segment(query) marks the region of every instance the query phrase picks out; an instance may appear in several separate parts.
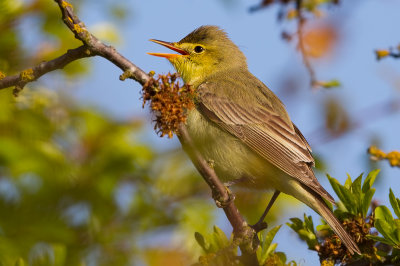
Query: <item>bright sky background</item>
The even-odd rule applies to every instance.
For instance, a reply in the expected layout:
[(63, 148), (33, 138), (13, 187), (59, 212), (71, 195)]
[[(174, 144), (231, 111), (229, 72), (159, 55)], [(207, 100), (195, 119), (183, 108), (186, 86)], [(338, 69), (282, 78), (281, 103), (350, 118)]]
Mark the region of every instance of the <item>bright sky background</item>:
[[(366, 151), (372, 138), (379, 134), (381, 138), (381, 147), (387, 150), (400, 149), (399, 135), (400, 129), (400, 114), (370, 122), (364, 127), (334, 141), (320, 145), (314, 145), (315, 140), (309, 136), (318, 128), (322, 126), (321, 121), (322, 110), (320, 105), (311, 104), (327, 94), (340, 98), (350, 111), (357, 112), (375, 104), (399, 97), (400, 61), (389, 58), (377, 63), (373, 53), (374, 49), (395, 46), (399, 43), (400, 1), (392, 0), (381, 1), (373, 0), (343, 0), (339, 6), (328, 10), (326, 21), (339, 24), (341, 41), (330, 60), (314, 64), (318, 77), (325, 80), (336, 78), (343, 84), (340, 88), (314, 92), (309, 89), (309, 78), (294, 44), (289, 44), (280, 38), (282, 30), (293, 31), (293, 23), (279, 23), (276, 18), (278, 10), (276, 6), (250, 14), (247, 9), (260, 1), (226, 0), (215, 1), (195, 0), (190, 1), (178, 0), (161, 1), (149, 0), (145, 1), (129, 0), (132, 14), (121, 29), (122, 44), (112, 44), (125, 56), (147, 72), (153, 69), (157, 73), (165, 73), (173, 70), (167, 60), (150, 56), (145, 52), (164, 52), (164, 48), (148, 41), (152, 38), (168, 41), (177, 41), (197, 27), (208, 24), (217, 25), (225, 29), (233, 41), (240, 47), (247, 57), (250, 71), (280, 96), (283, 77), (288, 75), (301, 76), (301, 90), (295, 94), (288, 97), (282, 98), (292, 119), (308, 139), (315, 153), (322, 155), (327, 159), (329, 166), (328, 172), (343, 183), (347, 172), (354, 178), (364, 171), (368, 172)], [(89, 77), (77, 82), (75, 94), (82, 102), (99, 107), (120, 119), (148, 116), (148, 109), (142, 109), (139, 97), (140, 85), (131, 81), (120, 82), (117, 77), (122, 73), (115, 66), (100, 58), (93, 58), (94, 64)], [(319, 264), (316, 252), (308, 251), (306, 247), (288, 227), (284, 226), (275, 239), (279, 243), (278, 250), (286, 252), (289, 260), (293, 259), (303, 265)], [(384, 203), (388, 203), (388, 190), (391, 186), (396, 195), (400, 197), (400, 173), (398, 168), (391, 168), (385, 162), (379, 165), (383, 170), (376, 197)], [(106, 22), (101, 13), (101, 1), (93, 1), (79, 8), (79, 16), (88, 26), (89, 30), (97, 24)], [(159, 139), (152, 130), (149, 117), (149, 133), (146, 139), (156, 147), (167, 148), (180, 144), (175, 140)], [(303, 213), (313, 214), (315, 221), (319, 220), (309, 208), (292, 208), (284, 217), (302, 217)], [(324, 175), (320, 174), (319, 178), (328, 191), (333, 193)], [(217, 224), (229, 233), (229, 227), (225, 224)], [(218, 222), (223, 223), (227, 220), (219, 219)], [(397, 88), (393, 85), (397, 78)]]

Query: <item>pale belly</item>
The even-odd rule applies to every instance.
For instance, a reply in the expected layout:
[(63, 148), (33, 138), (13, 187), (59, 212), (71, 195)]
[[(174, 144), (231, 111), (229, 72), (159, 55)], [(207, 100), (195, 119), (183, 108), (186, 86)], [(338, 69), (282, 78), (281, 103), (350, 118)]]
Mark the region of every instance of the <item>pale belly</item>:
[(200, 151), (204, 158), (212, 164), (215, 171), (222, 182), (230, 184), (235, 184), (235, 187), (240, 187), (265, 190), (270, 189), (276, 189), (286, 194), (291, 195), (309, 206), (318, 212), (315, 196), (294, 178), (288, 175), (254, 152), (237, 138), (223, 131), (211, 122), (209, 122), (196, 110), (190, 111), (186, 125), (189, 133), (198, 150)]
[(197, 110), (191, 110), (186, 123), (188, 131), (196, 147), (213, 168), (223, 183), (236, 183), (240, 186), (264, 189), (274, 188), (279, 189), (283, 180), (281, 179), (290, 178), (288, 176), (255, 153), (250, 148), (235, 137), (219, 128), (211, 122), (207, 121)]

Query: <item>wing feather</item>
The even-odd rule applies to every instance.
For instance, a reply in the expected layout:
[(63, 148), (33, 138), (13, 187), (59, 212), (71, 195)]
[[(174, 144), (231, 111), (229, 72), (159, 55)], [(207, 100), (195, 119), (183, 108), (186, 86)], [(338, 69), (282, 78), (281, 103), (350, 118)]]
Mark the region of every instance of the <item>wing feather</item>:
[(314, 160), (311, 154), (311, 149), (304, 137), (294, 124), (289, 124), (276, 113), (270, 106), (257, 104), (253, 105), (247, 104), (239, 104), (233, 100), (225, 97), (218, 96), (206, 87), (213, 85), (209, 83), (206, 83), (199, 86), (199, 92), (198, 110), (210, 120), (216, 123), (225, 130), (241, 140), (260, 155), (277, 167), (286, 173), (312, 189), (330, 202), (335, 202), (329, 194), (319, 183), (315, 177), (311, 168), (314, 164)]

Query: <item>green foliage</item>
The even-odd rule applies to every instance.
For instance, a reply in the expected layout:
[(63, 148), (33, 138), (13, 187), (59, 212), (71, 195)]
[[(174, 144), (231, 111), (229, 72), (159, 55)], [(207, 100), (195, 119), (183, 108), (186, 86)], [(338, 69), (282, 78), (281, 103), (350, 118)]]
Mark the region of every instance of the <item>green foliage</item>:
[[(372, 170), (362, 183), (362, 174), (353, 181), (349, 175), (343, 186), (334, 178), (328, 176), (329, 181), (340, 200), (337, 204), (337, 208), (334, 212), (342, 223), (344, 227), (353, 237), (363, 253), (362, 257), (356, 256), (350, 256), (340, 242), (338, 242), (332, 231), (327, 224), (318, 225), (315, 232), (312, 218), (304, 215), (304, 220), (297, 218), (292, 218), (288, 225), (298, 234), (301, 239), (307, 243), (309, 249), (318, 251), (321, 261), (328, 264), (337, 263), (343, 265), (355, 263), (362, 265), (379, 264), (381, 263), (385, 265), (400, 263), (400, 219), (394, 219), (388, 207), (384, 206), (378, 206), (372, 214), (370, 209), (372, 198), (376, 189), (372, 187), (380, 170)], [(390, 190), (389, 196), (392, 207), (397, 216), (399, 212), (400, 200), (394, 196), (392, 190)], [(388, 245), (390, 248), (382, 248), (382, 244)], [(375, 234), (373, 228), (377, 230), (380, 235)]]
[(196, 265), (242, 265), (238, 258), (238, 246), (234, 245), (232, 237), (228, 239), (224, 232), (216, 226), (214, 226), (213, 233), (205, 237), (197, 231), (195, 234), (195, 238), (197, 242), (203, 250), (204, 256), (200, 256), (199, 261)]
[(369, 236), (373, 239), (389, 245), (395, 248), (400, 249), (400, 221), (394, 219), (389, 209), (385, 206), (378, 206), (375, 210), (375, 224), (374, 222), (375, 227), (378, 231), (383, 237), (375, 236)]
[(381, 255), (389, 258), (391, 262), (395, 262), (400, 263), (400, 233), (399, 204), (400, 200), (394, 196), (393, 191), (390, 189), (389, 197), (391, 205), (394, 211), (397, 216), (397, 219), (394, 218), (389, 208), (383, 205), (379, 206), (375, 209), (375, 221), (374, 225), (377, 230), (382, 236), (372, 235), (367, 236), (377, 242), (383, 243), (390, 246), (392, 248), (381, 251)]
[(257, 251), (257, 257), (260, 265), (286, 265), (295, 266), (298, 264), (293, 261), (287, 262), (287, 258), (284, 252), (277, 252), (275, 251), (278, 245), (277, 243), (272, 243), (275, 236), (281, 227), (280, 225), (273, 228), (266, 233), (263, 234), (259, 233), (260, 245)]
[(349, 175), (344, 185), (342, 185), (334, 178), (328, 175), (328, 179), (331, 185), (335, 192), (338, 196), (340, 200), (338, 204), (338, 208), (335, 212), (337, 215), (345, 217), (357, 216), (366, 217), (369, 208), (371, 203), (372, 198), (375, 192), (375, 188), (371, 188), (374, 182), (379, 171), (380, 170), (372, 170), (367, 176), (362, 185), (362, 175), (358, 176), (353, 182)]
[[(345, 228), (353, 238), (362, 251), (362, 256), (351, 255), (326, 223), (322, 223), (315, 228), (312, 217), (304, 215), (303, 219), (292, 217), (287, 225), (295, 231), (302, 240), (306, 242), (309, 249), (317, 251), (322, 264), (327, 265), (341, 264), (346, 265), (357, 263), (361, 265), (380, 264), (397, 264), (400, 260), (400, 220), (393, 217), (389, 209), (385, 206), (378, 206), (372, 214), (370, 208), (375, 189), (373, 185), (380, 170), (372, 170), (363, 181), (363, 175), (358, 176), (353, 182), (349, 175), (343, 186), (335, 178), (328, 176), (330, 182), (334, 190), (340, 199), (334, 212)], [(198, 243), (202, 248), (205, 255), (200, 257), (198, 265), (242, 265), (238, 253), (238, 249), (232, 239), (228, 239), (221, 230), (215, 227), (212, 235), (206, 237), (196, 232), (195, 237)], [(259, 234), (260, 245), (257, 251), (257, 257), (260, 265), (298, 265), (293, 261), (287, 262), (286, 254), (276, 251), (277, 243), (273, 243), (274, 238), (281, 226), (277, 226), (263, 234)], [(399, 212), (400, 200), (394, 196), (391, 189), (389, 195), (392, 207), (397, 216)], [(387, 245), (391, 248), (381, 248), (382, 244)], [(374, 228), (381, 235), (376, 235)]]
[[(182, 152), (171, 152), (165, 155), (158, 155), (138, 138), (141, 134), (141, 121), (117, 121), (98, 111), (76, 105), (66, 97), (44, 90), (31, 91), (27, 87), (16, 100), (7, 90), (0, 91), (0, 211), (0, 265), (75, 265), (95, 263), (99, 265), (124, 265), (154, 249), (165, 250), (164, 243), (138, 246), (139, 239), (146, 240), (149, 233), (161, 234), (166, 227), (175, 228), (180, 235), (189, 234), (188, 228), (196, 221), (202, 220), (201, 231), (212, 223), (214, 207), (204, 199), (207, 187), (193, 171)], [(198, 253), (186, 240), (177, 263), (186, 263), (189, 257)], [(180, 181), (181, 185), (167, 186)]]
[(398, 219), (400, 219), (400, 199), (396, 198), (392, 190), (390, 188), (389, 196), (390, 202), (393, 209)]
[[(201, 256), (198, 263), (194, 265), (213, 265), (217, 266), (230, 265), (244, 265), (238, 253), (238, 248), (232, 237), (228, 239), (224, 232), (216, 226), (214, 226), (214, 232), (206, 237), (196, 231), (195, 238), (197, 242), (201, 247), (205, 255)], [(297, 264), (293, 261), (288, 262), (285, 254), (281, 252), (276, 252), (277, 243), (272, 243), (275, 236), (281, 227), (281, 225), (279, 225), (266, 232), (258, 234), (260, 245), (256, 251), (259, 264), (262, 265), (273, 265), (286, 266), (284, 265), (296, 266)]]
[(298, 218), (291, 218), (291, 223), (287, 223), (287, 225), (291, 228), (298, 234), (301, 239), (307, 243), (309, 249), (314, 250), (315, 250), (315, 248), (318, 243), (317, 237), (314, 229), (314, 225), (311, 216), (306, 216), (304, 213), (304, 221)]

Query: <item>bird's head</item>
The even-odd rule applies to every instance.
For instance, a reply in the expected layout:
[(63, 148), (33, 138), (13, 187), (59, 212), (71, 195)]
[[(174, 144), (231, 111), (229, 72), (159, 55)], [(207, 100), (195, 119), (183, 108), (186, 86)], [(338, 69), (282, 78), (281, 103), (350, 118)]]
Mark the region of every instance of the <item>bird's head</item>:
[(178, 42), (168, 42), (152, 39), (151, 41), (162, 45), (178, 53), (177, 54), (161, 53), (148, 53), (151, 55), (167, 58), (171, 63), (187, 84), (196, 84), (201, 83), (204, 79), (213, 74), (220, 71), (228, 71), (237, 68), (247, 69), (246, 59), (244, 55), (235, 44), (231, 41), (223, 30), (216, 26), (202, 26), (192, 32)]

